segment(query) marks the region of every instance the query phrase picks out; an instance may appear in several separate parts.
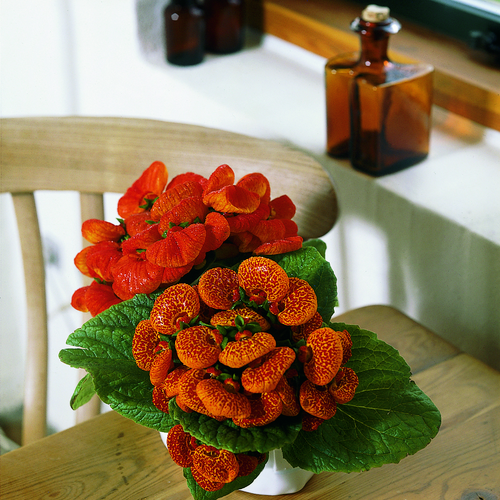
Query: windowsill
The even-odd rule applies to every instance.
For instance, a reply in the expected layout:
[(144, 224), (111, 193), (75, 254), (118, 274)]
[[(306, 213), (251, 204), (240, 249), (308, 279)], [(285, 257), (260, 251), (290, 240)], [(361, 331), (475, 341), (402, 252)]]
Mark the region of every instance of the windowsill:
[[(485, 57), (474, 53), (464, 44), (420, 27), (401, 19), (403, 30), (391, 39), (391, 57), (401, 62), (420, 61), (429, 63), (435, 66), (434, 91), (434, 103), (439, 106), (490, 128), (500, 130), (500, 68), (488, 65)], [(352, 19), (359, 15), (359, 5), (341, 0), (249, 0), (249, 21), (251, 25), (326, 58), (345, 52), (357, 51), (359, 47), (359, 40), (357, 35), (349, 31), (349, 26)]]

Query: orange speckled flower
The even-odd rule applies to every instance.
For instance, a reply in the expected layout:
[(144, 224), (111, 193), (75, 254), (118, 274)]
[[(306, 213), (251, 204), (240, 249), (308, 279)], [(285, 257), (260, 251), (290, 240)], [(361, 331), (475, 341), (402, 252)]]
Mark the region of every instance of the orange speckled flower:
[(262, 297), (272, 302), (281, 300), (286, 294), (289, 288), (289, 279), (285, 271), (275, 262), (264, 257), (251, 257), (241, 263), (238, 269), (238, 276), (239, 284), (250, 298), (255, 297)]
[(170, 398), (177, 396), (179, 393), (179, 382), (181, 378), (189, 369), (188, 367), (182, 365), (174, 369), (169, 373), (160, 387), (164, 391), (165, 397)]
[(169, 407), (168, 405), (171, 398), (167, 397), (164, 388), (159, 386), (154, 386), (152, 394), (152, 401), (154, 406), (161, 411), (168, 414), (169, 412)]
[(312, 383), (320, 386), (329, 384), (333, 379), (337, 373), (341, 365), (343, 357), (342, 345), (339, 335), (332, 329), (325, 327), (314, 331), (309, 336), (307, 340), (307, 350), (306, 359), (304, 363), (304, 372), (306, 376)]
[(302, 339), (306, 340), (313, 331), (322, 327), (323, 320), (319, 312), (316, 312), (310, 320), (300, 325), (296, 325), (292, 326), (292, 338), (294, 342), (298, 342)]
[(217, 267), (207, 270), (200, 278), (198, 285), (198, 293), (205, 304), (215, 309), (227, 310), (231, 308), (235, 301), (239, 299), (239, 293), (238, 276), (236, 272), (228, 268)]
[(282, 402), (279, 394), (274, 391), (273, 392), (263, 393), (258, 397), (254, 397), (250, 399), (251, 409), (251, 415), (245, 418), (233, 418), (233, 423), (243, 428), (248, 428), (267, 425), (275, 420), (281, 415), (282, 409)]
[(144, 320), (139, 322), (135, 329), (135, 331), (132, 342), (132, 353), (138, 367), (143, 370), (148, 371), (150, 370), (155, 357), (155, 350), (160, 341), (160, 337), (158, 332), (149, 320)]
[(209, 367), (216, 363), (221, 352), (220, 344), (222, 341), (222, 336), (217, 330), (201, 325), (197, 325), (181, 330), (177, 335), (175, 343), (175, 348), (180, 361), (185, 365), (191, 368), (201, 369)]
[(344, 331), (336, 331), (339, 336), (341, 340), (343, 351), (343, 356), (342, 365), (343, 365), (348, 362), (352, 354), (351, 347), (352, 349), (352, 340), (350, 335), (348, 331), (346, 330), (342, 330)]
[(352, 400), (355, 394), (356, 389), (359, 383), (359, 379), (354, 370), (348, 367), (344, 367), (339, 370), (339, 372), (332, 383), (329, 387), (330, 393), (338, 404), (343, 404)]
[(126, 218), (130, 215), (143, 212), (148, 209), (146, 200), (153, 200), (161, 194), (168, 180), (168, 172), (165, 166), (162, 162), (156, 161), (150, 165), (132, 185), (120, 199), (118, 203), (118, 213), (122, 218)]
[(194, 467), (190, 468), (193, 478), (200, 487), (206, 491), (212, 492), (220, 490), (224, 487), (225, 483), (221, 482), (215, 482), (209, 480), (205, 477)]
[(235, 319), (239, 316), (244, 320), (246, 324), (251, 322), (258, 323), (262, 331), (266, 331), (270, 329), (271, 326), (268, 320), (253, 310), (245, 306), (218, 312), (213, 315), (210, 322), (213, 326), (221, 325), (222, 326), (235, 326)]
[(246, 368), (243, 372), (241, 378), (241, 382), (245, 390), (254, 393), (264, 393), (272, 391), (275, 389), (279, 381), (291, 365), (295, 359), (295, 352), (290, 347), (277, 347), (262, 358), (263, 363), (258, 366)]
[(197, 447), (195, 438), (194, 438), (188, 433), (183, 430), (182, 425), (178, 424), (170, 429), (167, 436), (167, 447), (173, 461), (178, 465), (185, 468), (193, 466), (193, 455)]
[(231, 385), (223, 383), (216, 379), (204, 379), (199, 382), (196, 387), (196, 391), (207, 410), (212, 414), (217, 416), (229, 418), (238, 417), (242, 418), (250, 415), (251, 410), (251, 406), (247, 397), (243, 394), (235, 391)]
[(105, 241), (119, 241), (126, 233), (124, 228), (120, 225), (116, 225), (109, 222), (96, 219), (90, 219), (83, 222), (82, 227), (82, 236), (88, 241), (93, 244), (96, 244)]
[(273, 336), (264, 332), (257, 332), (251, 337), (245, 337), (240, 340), (229, 342), (219, 356), (219, 361), (225, 365), (234, 368), (240, 368), (265, 355), (272, 351), (276, 346), (276, 342)]
[(243, 453), (238, 453), (236, 457), (239, 467), (238, 477), (246, 476), (252, 473), (256, 468), (259, 464), (259, 460), (256, 456), (250, 455)]
[(150, 369), (150, 381), (155, 386), (161, 386), (164, 382), (168, 373), (173, 366), (172, 359), (173, 355), (172, 351), (166, 342), (160, 341), (156, 347), (154, 359)]
[(226, 418), (213, 415), (208, 411), (197, 394), (196, 389), (199, 382), (207, 376), (206, 370), (200, 369), (190, 369), (180, 377), (178, 384), (179, 393), (176, 398), (176, 401), (183, 411), (187, 411), (186, 408), (219, 420), (223, 420)]
[(194, 450), (193, 457), (193, 467), (210, 481), (217, 482), (228, 483), (234, 480), (238, 476), (239, 466), (235, 454), (227, 450), (222, 449), (218, 449), (212, 446), (204, 445), (200, 445)]
[(316, 417), (312, 415), (305, 413), (302, 419), (302, 430), (306, 432), (311, 432), (317, 430), (321, 424), (325, 422), (325, 420), (321, 418)]
[(326, 386), (318, 386), (307, 380), (300, 385), (299, 398), (301, 407), (307, 412), (312, 415), (326, 420), (332, 418), (336, 412), (336, 404), (335, 400)]
[(314, 290), (308, 282), (298, 278), (293, 277), (289, 279), (289, 290), (287, 294), (278, 304), (278, 319), (281, 324), (288, 325), (299, 325), (305, 323), (311, 319), (317, 311), (317, 298)]
[(151, 323), (156, 330), (164, 334), (171, 335), (177, 332), (179, 329), (181, 321), (187, 323), (198, 315), (200, 308), (199, 298), (197, 293), (190, 285), (183, 283), (179, 283), (165, 290), (156, 300), (150, 314)]
[(286, 378), (282, 376), (275, 390), (276, 393), (280, 396), (282, 403), (282, 414), (288, 416), (295, 416), (299, 414), (300, 410), (300, 406), (295, 394), (295, 390), (291, 387)]

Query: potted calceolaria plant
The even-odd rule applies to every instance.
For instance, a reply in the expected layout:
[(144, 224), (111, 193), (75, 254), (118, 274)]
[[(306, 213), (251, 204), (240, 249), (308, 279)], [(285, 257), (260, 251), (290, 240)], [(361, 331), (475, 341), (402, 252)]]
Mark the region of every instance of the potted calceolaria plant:
[(248, 174), (236, 182), (233, 170), (227, 165), (219, 166), (208, 179), (190, 171), (169, 181), (165, 164), (155, 161), (118, 201), (118, 224), (97, 220), (84, 221), (82, 235), (92, 244), (77, 255), (74, 261), (80, 271), (95, 281), (73, 293), (72, 304), (78, 310), (89, 311), (94, 317), (69, 336), (67, 343), (74, 347), (60, 351), (60, 359), (66, 364), (88, 371), (76, 389), (70, 404), (76, 409), (96, 394), (116, 412), (163, 434), (172, 460), (182, 468), (193, 498), (214, 500), (240, 488), (250, 491), (272, 455), (279, 452), (291, 467), (315, 473), (325, 471), (356, 472), (396, 462), (426, 446), (437, 433), (442, 419), (433, 402), (413, 383), (409, 366), (394, 348), (378, 339), (376, 334), (354, 325), (331, 322), (337, 302), (336, 277), (325, 257), (325, 244), (320, 240), (303, 241), (294, 222), (295, 205), (287, 195), (272, 199), (269, 182), (261, 173)]

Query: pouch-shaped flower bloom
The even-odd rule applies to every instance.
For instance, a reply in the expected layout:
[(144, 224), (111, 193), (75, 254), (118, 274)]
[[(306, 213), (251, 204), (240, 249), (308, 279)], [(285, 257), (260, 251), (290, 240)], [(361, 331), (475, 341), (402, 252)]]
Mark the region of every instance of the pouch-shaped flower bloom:
[(113, 289), (117, 296), (125, 300), (131, 299), (135, 295), (141, 293), (149, 294), (155, 291), (161, 285), (163, 277), (163, 268), (147, 261), (142, 254), (134, 254), (130, 253), (122, 256), (114, 265), (112, 269), (113, 283)]
[(153, 326), (150, 320), (144, 320), (139, 322), (135, 329), (135, 332), (132, 341), (132, 353), (138, 367), (143, 370), (148, 371), (150, 370), (156, 354), (156, 348), (160, 341), (161, 340), (158, 331)]
[(206, 232), (204, 225), (199, 223), (195, 223), (183, 228), (180, 226), (175, 226), (170, 229), (165, 237), (149, 246), (146, 251), (146, 258), (153, 263), (163, 267), (181, 267), (193, 263), (200, 253), (205, 242)]
[(234, 270), (227, 268), (218, 267), (210, 269), (203, 273), (198, 282), (198, 292), (203, 302), (211, 308), (226, 310), (230, 309), (239, 297), (238, 275)]
[(150, 380), (153, 386), (161, 386), (164, 382), (169, 372), (173, 366), (173, 353), (167, 342), (160, 341), (155, 350), (155, 356), (150, 369)]
[(336, 412), (336, 402), (327, 387), (323, 386), (318, 386), (307, 380), (301, 384), (299, 395), (300, 405), (305, 411), (314, 416), (326, 420), (332, 418)]
[(211, 481), (204, 476), (194, 467), (190, 469), (193, 478), (200, 487), (206, 491), (212, 492), (217, 491), (221, 489), (225, 486), (225, 483), (219, 482)]
[(206, 445), (200, 445), (193, 451), (193, 467), (203, 476), (210, 481), (217, 482), (228, 483), (234, 480), (238, 476), (239, 466), (235, 454), (227, 450), (222, 449), (218, 449), (212, 446)]
[(304, 373), (309, 380), (314, 384), (321, 386), (329, 384), (333, 379), (337, 373), (341, 365), (343, 357), (342, 344), (338, 333), (330, 328), (325, 327), (314, 331), (309, 335), (306, 345), (306, 358), (304, 364)]
[(178, 424), (170, 429), (167, 436), (167, 447), (172, 460), (178, 465), (185, 468), (192, 467), (193, 463), (193, 455), (197, 447), (196, 440), (188, 433), (184, 431), (182, 425)]
[(217, 416), (229, 418), (238, 417), (242, 418), (250, 415), (251, 407), (249, 400), (244, 394), (235, 391), (231, 385), (222, 383), (215, 378), (202, 380), (197, 384), (196, 389), (197, 395), (199, 396), (205, 407), (210, 413)]
[(333, 382), (329, 385), (329, 391), (337, 403), (344, 404), (352, 400), (359, 383), (359, 379), (354, 370), (348, 367), (342, 367), (339, 371)]
[(290, 347), (277, 347), (262, 358), (262, 363), (254, 367), (249, 367), (244, 370), (241, 377), (241, 382), (245, 390), (254, 393), (264, 393), (273, 391), (276, 387), (281, 378), (290, 367), (295, 359), (295, 352)]
[(199, 314), (200, 307), (199, 298), (197, 293), (194, 288), (187, 284), (183, 283), (179, 283), (166, 289), (156, 300), (150, 314), (151, 323), (156, 330), (164, 334), (171, 335), (177, 332), (180, 328), (180, 322), (188, 323)]
[(184, 199), (196, 197), (201, 199), (203, 189), (199, 182), (192, 180), (188, 180), (184, 182), (181, 182), (172, 186), (168, 186), (166, 191), (160, 194), (158, 198), (154, 203), (151, 209), (151, 219), (156, 221), (160, 220), (162, 216), (173, 209), (183, 201)]
[(291, 387), (287, 380), (287, 379), (284, 375), (280, 380), (274, 392), (275, 392), (279, 395), (282, 402), (282, 414), (288, 416), (297, 416), (300, 412), (300, 405), (295, 394), (295, 390)]
[(180, 361), (185, 365), (191, 368), (201, 369), (210, 367), (217, 362), (221, 351), (220, 343), (222, 342), (222, 336), (217, 330), (201, 325), (197, 325), (181, 330), (177, 335), (175, 343), (175, 348)]
[(319, 312), (316, 312), (310, 320), (305, 323), (298, 325), (292, 326), (292, 338), (294, 342), (298, 342), (302, 339), (306, 340), (313, 331), (322, 327), (323, 320)]
[(219, 355), (219, 361), (225, 365), (234, 368), (240, 368), (265, 355), (272, 351), (276, 346), (276, 341), (272, 335), (264, 332), (258, 332), (250, 337), (244, 337), (240, 340), (228, 342), (224, 349)]
[(253, 322), (254, 323), (258, 323), (262, 331), (266, 331), (270, 329), (271, 325), (267, 319), (249, 307), (243, 306), (232, 309), (220, 311), (212, 315), (210, 322), (213, 326), (221, 325), (222, 326), (236, 326), (236, 318), (239, 316), (244, 320), (245, 324)]
[(317, 311), (317, 298), (314, 290), (308, 282), (298, 278), (293, 277), (289, 279), (289, 289), (286, 296), (277, 304), (277, 315), (280, 323), (286, 325), (299, 325), (305, 323), (311, 319)]
[(124, 228), (120, 225), (116, 225), (109, 222), (96, 219), (88, 219), (82, 223), (82, 236), (88, 241), (93, 244), (96, 244), (105, 241), (119, 241), (126, 233)]
[(159, 161), (155, 161), (149, 166), (118, 201), (118, 214), (125, 219), (130, 215), (149, 210), (148, 199), (151, 202), (162, 193), (168, 180), (168, 172), (164, 164)]
[(203, 193), (203, 202), (208, 206), (221, 213), (253, 213), (259, 206), (260, 202), (260, 198), (259, 194), (237, 185), (233, 185), (234, 181), (234, 173), (228, 165), (225, 164), (218, 167), (209, 178)]
[(282, 409), (282, 402), (279, 394), (274, 391), (266, 393), (251, 397), (250, 396), (251, 412), (248, 417), (240, 418), (233, 418), (233, 422), (240, 427), (244, 428), (259, 427), (264, 426), (276, 420), (281, 415)]
[(71, 301), (72, 307), (82, 312), (90, 312), (93, 317), (112, 306), (123, 301), (115, 295), (110, 285), (98, 283), (94, 281), (88, 286), (82, 287), (76, 290), (73, 295)]
[(289, 288), (289, 279), (285, 271), (275, 262), (264, 257), (251, 257), (241, 263), (238, 269), (238, 276), (239, 284), (251, 299), (261, 297), (262, 301), (266, 299), (272, 302), (281, 300), (286, 294)]

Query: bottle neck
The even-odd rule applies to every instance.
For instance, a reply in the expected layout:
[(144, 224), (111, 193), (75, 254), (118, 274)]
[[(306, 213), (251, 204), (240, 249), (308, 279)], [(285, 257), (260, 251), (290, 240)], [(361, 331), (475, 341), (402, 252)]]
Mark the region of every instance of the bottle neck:
[(366, 66), (375, 68), (389, 62), (388, 53), (389, 36), (398, 32), (400, 28), (399, 22), (394, 19), (390, 18), (385, 21), (377, 23), (370, 22), (357, 18), (352, 22), (351, 27), (353, 31), (358, 32), (360, 36), (361, 46), (360, 58), (359, 63)]

